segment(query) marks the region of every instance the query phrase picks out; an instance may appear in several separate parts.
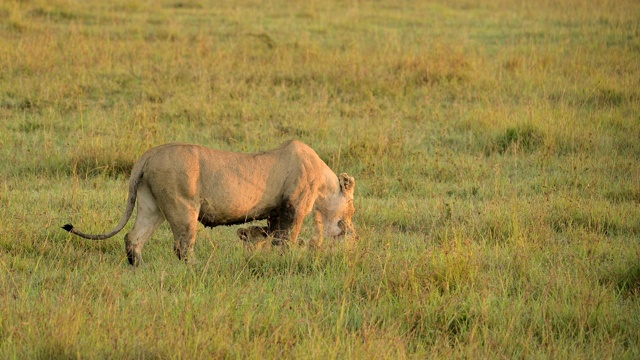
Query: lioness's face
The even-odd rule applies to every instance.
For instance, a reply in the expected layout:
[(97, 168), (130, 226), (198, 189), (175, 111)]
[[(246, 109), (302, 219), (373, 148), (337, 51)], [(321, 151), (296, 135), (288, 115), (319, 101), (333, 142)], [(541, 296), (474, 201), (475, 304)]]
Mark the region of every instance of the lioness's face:
[(341, 238), (345, 236), (356, 236), (356, 232), (352, 222), (352, 218), (355, 212), (355, 209), (353, 203), (353, 199), (348, 199), (342, 206), (342, 210), (338, 212), (338, 216), (336, 218), (335, 224), (332, 230), (334, 232), (329, 236), (333, 236), (335, 238)]
[(353, 177), (350, 177), (346, 174), (341, 174), (339, 178), (340, 184), (340, 193), (332, 200), (324, 220), (324, 228), (325, 236), (336, 238), (341, 238), (345, 236), (351, 236), (358, 237), (352, 222), (352, 218), (355, 212), (354, 201), (353, 197), (354, 193), (355, 181)]

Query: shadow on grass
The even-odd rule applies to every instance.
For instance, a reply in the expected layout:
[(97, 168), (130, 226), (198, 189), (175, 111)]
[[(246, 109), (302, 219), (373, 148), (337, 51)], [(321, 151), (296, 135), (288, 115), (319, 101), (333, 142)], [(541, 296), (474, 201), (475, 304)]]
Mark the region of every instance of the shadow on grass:
[(612, 275), (614, 278), (616, 289), (621, 293), (625, 295), (632, 296), (636, 296), (640, 295), (640, 264), (634, 264)]
[(509, 152), (519, 152), (530, 153), (535, 151), (543, 144), (544, 136), (542, 132), (534, 126), (526, 124), (521, 126), (509, 127), (496, 137), (494, 141), (487, 150), (487, 153), (497, 152), (501, 154)]

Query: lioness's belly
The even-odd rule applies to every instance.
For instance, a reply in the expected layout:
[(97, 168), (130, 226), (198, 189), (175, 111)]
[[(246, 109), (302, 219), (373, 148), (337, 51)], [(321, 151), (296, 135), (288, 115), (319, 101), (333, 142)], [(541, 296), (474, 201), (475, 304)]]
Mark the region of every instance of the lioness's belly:
[(205, 227), (213, 227), (223, 225), (232, 225), (241, 224), (257, 220), (262, 220), (266, 219), (273, 214), (277, 212), (279, 205), (262, 206), (258, 205), (249, 207), (241, 206), (233, 206), (233, 204), (213, 204), (209, 201), (204, 200), (201, 205), (198, 219)]
[(252, 162), (244, 167), (234, 163), (228, 163), (224, 166), (201, 168), (200, 178), (203, 179), (200, 194), (200, 208), (198, 220), (204, 225), (212, 227), (222, 225), (240, 224), (257, 220), (267, 219), (282, 200), (283, 177), (270, 175), (267, 166), (272, 164), (265, 162)]

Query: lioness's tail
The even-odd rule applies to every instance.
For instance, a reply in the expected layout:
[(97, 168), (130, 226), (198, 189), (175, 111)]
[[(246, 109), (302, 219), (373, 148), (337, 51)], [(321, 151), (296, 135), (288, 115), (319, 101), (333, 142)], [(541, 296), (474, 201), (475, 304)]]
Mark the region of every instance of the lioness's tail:
[(87, 234), (77, 229), (71, 224), (62, 225), (62, 229), (86, 239), (95, 240), (103, 240), (112, 237), (122, 230), (132, 215), (137, 196), (137, 189), (142, 178), (144, 163), (147, 161), (138, 161), (134, 166), (132, 171), (130, 180), (127, 207), (123, 216), (120, 221), (112, 231), (106, 234)]

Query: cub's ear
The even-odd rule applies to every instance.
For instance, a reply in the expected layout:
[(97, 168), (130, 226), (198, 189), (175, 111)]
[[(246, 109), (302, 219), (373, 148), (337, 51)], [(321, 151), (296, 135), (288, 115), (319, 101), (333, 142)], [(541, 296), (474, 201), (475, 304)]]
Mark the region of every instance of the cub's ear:
[(249, 235), (247, 229), (243, 228), (239, 228), (237, 231), (237, 234), (242, 241), (248, 241), (249, 239)]
[(346, 193), (352, 193), (354, 189), (355, 185), (355, 179), (347, 174), (346, 173), (342, 173), (339, 177), (339, 181), (340, 185), (342, 191)]

